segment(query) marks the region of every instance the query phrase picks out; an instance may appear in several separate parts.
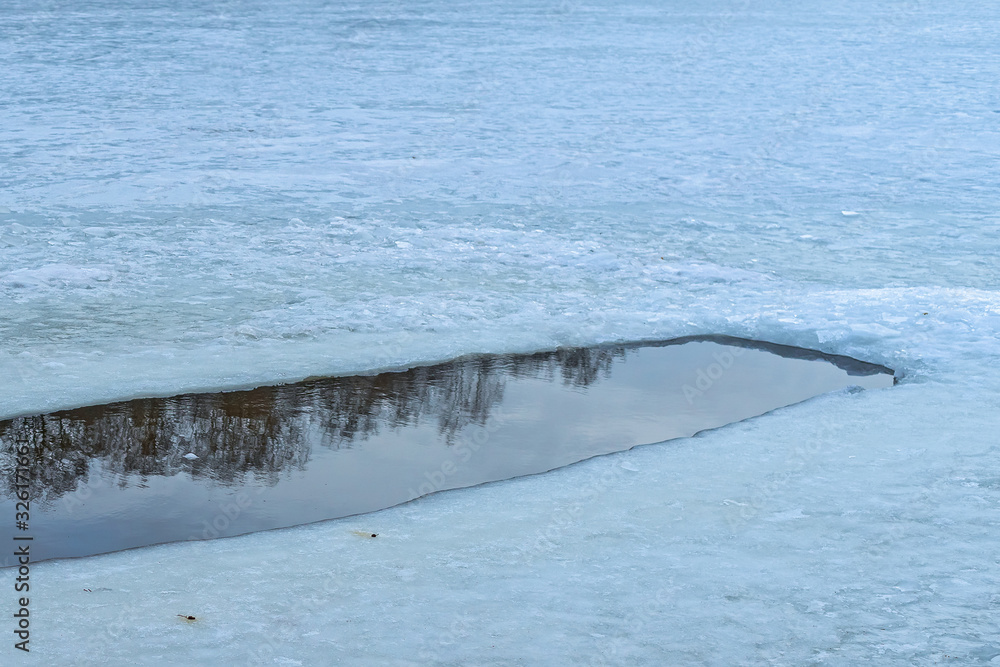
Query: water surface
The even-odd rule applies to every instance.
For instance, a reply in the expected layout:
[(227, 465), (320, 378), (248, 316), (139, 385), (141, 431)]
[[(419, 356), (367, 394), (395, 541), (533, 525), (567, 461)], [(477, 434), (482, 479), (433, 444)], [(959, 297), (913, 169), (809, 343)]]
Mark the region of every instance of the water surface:
[(379, 510), (438, 491), (547, 471), (595, 456), (694, 434), (848, 386), (879, 388), (893, 384), (890, 369), (813, 351), (729, 338), (709, 337), (640, 344), (568, 349), (519, 355), (481, 355), (398, 372), (321, 379), (241, 391), (134, 400), (0, 422), (0, 433), (7, 483), (2, 508), (14, 516), (13, 449), (26, 442), (31, 452), (31, 531), (35, 559), (94, 554), (165, 542), (230, 536)]

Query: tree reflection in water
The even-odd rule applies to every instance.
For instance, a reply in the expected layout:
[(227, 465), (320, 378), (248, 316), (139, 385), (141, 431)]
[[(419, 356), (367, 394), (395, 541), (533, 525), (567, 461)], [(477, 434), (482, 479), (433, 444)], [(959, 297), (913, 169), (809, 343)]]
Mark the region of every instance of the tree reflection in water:
[[(243, 484), (248, 475), (274, 485), (283, 469), (306, 467), (313, 446), (348, 448), (384, 429), (394, 429), (435, 420), (446, 443), (468, 425), (485, 423), (502, 399), (508, 378), (543, 378), (583, 388), (610, 374), (614, 360), (625, 357), (628, 347), (608, 348), (576, 348), (525, 355), (494, 355), (469, 357), (442, 364), (376, 375), (330, 378), (242, 391), (135, 400), (0, 421), (0, 459), (6, 496), (14, 497), (15, 446), (28, 443), (31, 473), (29, 493), (34, 502), (44, 505), (86, 483), (93, 463), (100, 462), (105, 477), (110, 472), (122, 487), (137, 479), (189, 471), (194, 477), (207, 477), (223, 485)], [(183, 457), (190, 452), (200, 457), (193, 465)]]

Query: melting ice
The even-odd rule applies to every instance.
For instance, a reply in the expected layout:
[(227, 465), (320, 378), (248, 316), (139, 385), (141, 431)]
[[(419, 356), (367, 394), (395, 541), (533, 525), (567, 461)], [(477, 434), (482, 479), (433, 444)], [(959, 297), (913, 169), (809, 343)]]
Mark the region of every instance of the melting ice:
[(503, 353), (714, 332), (807, 347), (883, 363), (906, 375), (895, 389), (837, 394), (678, 442), (605, 457), (540, 476), (441, 494), (384, 512), (289, 530), (43, 564), (32, 569), (32, 650), (54, 665), (101, 654), (109, 664), (514, 664), (919, 664), (989, 662), (999, 657), (995, 517), (1000, 498), (996, 437), (1000, 317), (997, 289), (998, 116), (995, 7), (989, 3), (733, 3), (427, 2), (332, 5), (311, 0), (249, 7), (231, 3), (152, 4), (98, 1), (67, 7), (11, 3), (0, 16), (0, 88), (0, 418), (111, 401), (410, 366), (477, 352)]

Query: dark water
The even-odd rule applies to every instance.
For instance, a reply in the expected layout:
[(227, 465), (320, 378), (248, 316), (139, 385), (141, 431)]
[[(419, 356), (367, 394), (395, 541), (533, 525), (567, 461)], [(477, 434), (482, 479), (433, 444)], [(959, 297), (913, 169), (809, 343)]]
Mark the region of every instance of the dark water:
[[(871, 389), (893, 385), (891, 369), (807, 350), (727, 338), (696, 338), (638, 345), (569, 349), (525, 355), (485, 355), (380, 375), (330, 378), (244, 391), (134, 400), (0, 422), (0, 462), (5, 480), (0, 510), (6, 535), (32, 535), (34, 559), (88, 555), (165, 542), (235, 535), (373, 511), (437, 491), (546, 471), (597, 455), (683, 436), (747, 418), (852, 384)], [(27, 446), (31, 521), (27, 532), (15, 529), (16, 448)]]

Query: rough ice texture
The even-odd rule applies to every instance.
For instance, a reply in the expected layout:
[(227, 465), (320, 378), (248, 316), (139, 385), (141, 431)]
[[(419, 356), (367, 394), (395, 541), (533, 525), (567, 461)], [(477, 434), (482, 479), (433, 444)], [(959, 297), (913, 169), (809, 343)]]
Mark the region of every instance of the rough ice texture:
[(44, 10), (12, 3), (0, 19), (2, 187), (0, 193), (0, 417), (123, 398), (232, 387), (442, 360), (465, 352), (498, 352), (702, 333), (739, 335), (851, 355), (900, 369), (906, 379), (893, 390), (830, 396), (698, 437), (603, 458), (538, 477), (449, 493), (369, 516), (224, 541), (166, 546), (78, 561), (41, 564), (32, 571), (33, 653), (55, 665), (106, 654), (109, 663), (424, 664), (496, 663), (921, 664), (988, 662), (1000, 656), (995, 516), (1000, 498), (995, 430), (1000, 382), (998, 116), (995, 6), (987, 2), (631, 3), (526, 2), (462, 3), (432, 1), (398, 4), (81, 3)]

